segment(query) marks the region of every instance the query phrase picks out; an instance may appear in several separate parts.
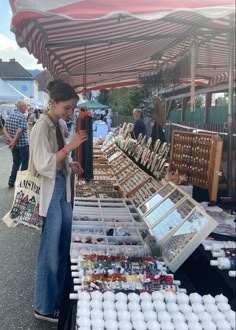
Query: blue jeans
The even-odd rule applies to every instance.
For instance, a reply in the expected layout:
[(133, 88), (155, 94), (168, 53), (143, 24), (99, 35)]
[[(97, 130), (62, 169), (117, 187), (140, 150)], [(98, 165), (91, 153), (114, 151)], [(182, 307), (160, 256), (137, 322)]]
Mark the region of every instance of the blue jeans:
[(36, 268), (35, 291), (35, 298), (34, 309), (38, 312), (44, 315), (52, 313), (55, 309), (59, 308), (63, 293), (67, 268), (69, 264), (69, 253), (71, 237), (72, 211), (71, 203), (66, 203), (66, 181), (64, 173), (61, 171), (57, 171), (55, 186), (53, 194), (46, 217), (43, 224), (41, 241)]
[(12, 149), (13, 163), (11, 174), (9, 178), (9, 183), (14, 184), (16, 179), (17, 173), (21, 165), (21, 170), (27, 170), (28, 166), (29, 154), (29, 146), (25, 146), (23, 147), (15, 147)]

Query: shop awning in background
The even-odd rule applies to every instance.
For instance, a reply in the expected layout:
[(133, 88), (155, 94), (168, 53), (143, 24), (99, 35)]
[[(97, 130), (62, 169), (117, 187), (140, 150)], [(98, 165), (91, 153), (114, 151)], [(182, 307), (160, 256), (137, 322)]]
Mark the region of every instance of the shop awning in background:
[(104, 109), (109, 108), (109, 106), (101, 104), (101, 103), (94, 101), (86, 101), (88, 102), (81, 103), (77, 103), (77, 106), (85, 106), (89, 109)]
[[(228, 41), (228, 34), (231, 29), (230, 24), (230, 16), (235, 14), (234, 0), (204, 0), (204, 8), (198, 8), (201, 1), (193, 0), (174, 1), (170, 0), (140, 0), (136, 1), (128, 0), (113, 1), (109, 0), (57, 0), (32, 2), (31, 0), (10, 0), (13, 13), (12, 24), (12, 30), (16, 35), (17, 42), (22, 47), (26, 47), (51, 73), (54, 77), (68, 80), (76, 87), (78, 91), (83, 90), (139, 85), (139, 76), (152, 73), (164, 68), (173, 66), (187, 56), (193, 43), (198, 44), (196, 78), (203, 79), (209, 82), (216, 77), (228, 71), (228, 56), (229, 52)], [(187, 69), (180, 78), (185, 81), (191, 76)]]

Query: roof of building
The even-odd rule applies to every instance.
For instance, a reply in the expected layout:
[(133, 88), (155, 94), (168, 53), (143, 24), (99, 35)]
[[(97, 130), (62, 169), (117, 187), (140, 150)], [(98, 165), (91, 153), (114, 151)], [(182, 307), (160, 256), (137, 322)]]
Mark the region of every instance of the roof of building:
[(8, 60), (10, 61), (2, 61), (0, 58), (0, 78), (3, 79), (34, 79), (32, 75), (19, 63), (13, 59)]

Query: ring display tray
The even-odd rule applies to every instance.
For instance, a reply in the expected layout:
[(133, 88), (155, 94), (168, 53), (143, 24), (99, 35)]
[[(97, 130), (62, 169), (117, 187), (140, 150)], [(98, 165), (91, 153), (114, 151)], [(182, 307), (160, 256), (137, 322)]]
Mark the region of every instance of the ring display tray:
[(173, 209), (160, 218), (153, 227), (151, 231), (155, 237), (158, 243), (159, 244), (160, 244), (169, 237), (174, 230), (179, 226), (192, 211), (196, 206), (196, 202), (195, 204), (190, 198), (186, 198)]
[(215, 220), (206, 213), (200, 207), (196, 206), (190, 214), (186, 217), (184, 221), (172, 234), (167, 241), (162, 244), (161, 249), (163, 258), (168, 268), (174, 273), (181, 265), (193, 252), (202, 242), (214, 229), (218, 224), (216, 220)]
[(187, 196), (183, 191), (182, 193), (179, 189), (175, 189), (169, 194), (161, 201), (149, 212), (145, 215), (145, 220), (148, 226), (152, 229), (157, 223), (161, 217), (171, 210), (176, 207), (177, 203), (181, 202)]
[(138, 210), (149, 228), (149, 231), (154, 238), (161, 251), (162, 258), (171, 271), (175, 272), (189, 256), (214, 229), (218, 224), (216, 220), (212, 218), (200, 207), (198, 203), (182, 190), (172, 183), (168, 182), (165, 186), (158, 190), (158, 192), (140, 206)]
[(136, 206), (137, 207), (141, 205), (142, 204), (152, 196), (162, 187), (160, 183), (157, 182), (154, 178), (150, 177), (149, 177), (147, 181), (141, 186), (132, 194), (133, 201)]
[(144, 241), (145, 238), (148, 234), (147, 226), (140, 216), (136, 208), (131, 199), (97, 199), (77, 198), (77, 196), (74, 200), (72, 231), (71, 256), (79, 255), (80, 251), (90, 253), (95, 253), (99, 254), (103, 252), (114, 255), (137, 256), (145, 256), (150, 254), (149, 248)]
[(142, 204), (138, 207), (138, 212), (139, 210), (140, 214), (145, 216), (148, 212), (149, 212), (168, 195), (173, 191), (176, 189), (176, 185), (174, 185), (174, 184), (170, 182), (168, 183), (162, 187), (152, 196)]

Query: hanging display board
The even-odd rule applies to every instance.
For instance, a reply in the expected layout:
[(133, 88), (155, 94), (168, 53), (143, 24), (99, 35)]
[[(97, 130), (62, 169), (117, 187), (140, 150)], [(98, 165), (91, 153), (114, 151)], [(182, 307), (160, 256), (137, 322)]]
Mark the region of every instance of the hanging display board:
[(197, 133), (181, 131), (173, 131), (172, 136), (171, 150), (170, 171), (178, 171), (179, 174), (186, 175), (187, 182), (193, 185), (204, 189), (208, 189), (210, 198), (212, 201), (216, 201), (217, 197), (219, 177), (220, 173), (221, 160), (223, 141), (219, 136), (205, 133)]

